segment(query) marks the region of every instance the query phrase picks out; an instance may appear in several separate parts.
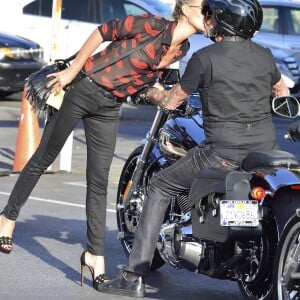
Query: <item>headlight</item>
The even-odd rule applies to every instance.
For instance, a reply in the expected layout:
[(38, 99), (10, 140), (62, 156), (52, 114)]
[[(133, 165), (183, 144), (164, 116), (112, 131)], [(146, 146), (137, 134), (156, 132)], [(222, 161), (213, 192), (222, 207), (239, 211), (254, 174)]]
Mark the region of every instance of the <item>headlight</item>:
[(43, 49), (40, 48), (36, 49), (26, 49), (14, 47), (3, 47), (1, 48), (0, 49), (0, 59), (4, 59), (4, 58), (16, 60), (31, 60), (29, 59), (39, 60), (43, 59)]

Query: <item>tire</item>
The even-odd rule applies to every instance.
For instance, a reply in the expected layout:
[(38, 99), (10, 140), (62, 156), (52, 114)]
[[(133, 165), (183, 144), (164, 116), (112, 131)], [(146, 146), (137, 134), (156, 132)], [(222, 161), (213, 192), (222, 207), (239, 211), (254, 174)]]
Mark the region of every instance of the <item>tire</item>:
[(300, 265), (299, 261), (300, 255), (300, 219), (297, 215), (293, 215), (289, 220), (284, 228), (278, 245), (275, 259), (274, 270), (274, 282), (275, 288), (275, 299), (281, 300), (296, 299), (300, 299), (300, 280), (291, 279), (291, 275), (296, 272), (300, 272)]
[[(142, 205), (145, 197), (145, 188), (144, 183), (146, 185), (150, 178), (144, 178), (142, 183), (140, 181), (138, 191), (134, 197), (133, 195), (130, 205), (125, 207), (123, 204), (123, 196), (130, 181), (132, 177), (132, 174), (136, 166), (137, 160), (143, 149), (143, 146), (140, 146), (133, 151), (130, 155), (125, 164), (122, 170), (119, 183), (117, 195), (116, 207), (117, 215), (117, 223), (119, 234), (119, 238), (122, 245), (124, 251), (127, 257), (129, 256), (133, 243), (134, 237), (134, 233), (140, 217), (142, 209)], [(151, 267), (152, 272), (165, 264), (158, 251), (156, 249), (152, 262)]]
[[(273, 300), (274, 291), (273, 280), (273, 271), (274, 259), (276, 248), (277, 239), (275, 234), (276, 230), (274, 226), (266, 225), (265, 223), (264, 229), (264, 233), (261, 239), (256, 241), (256, 246), (252, 249), (256, 249), (254, 257), (258, 260), (253, 260), (255, 267), (250, 268), (245, 265), (242, 269), (238, 271), (240, 277), (238, 280), (238, 285), (241, 292), (246, 299), (257, 300), (255, 299), (266, 300)], [(249, 267), (253, 264), (248, 263)]]

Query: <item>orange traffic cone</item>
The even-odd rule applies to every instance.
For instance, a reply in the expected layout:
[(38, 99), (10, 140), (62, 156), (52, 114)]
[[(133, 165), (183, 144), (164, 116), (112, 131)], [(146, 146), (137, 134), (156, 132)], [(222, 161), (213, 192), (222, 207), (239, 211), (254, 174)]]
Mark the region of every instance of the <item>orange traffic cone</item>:
[(35, 151), (39, 144), (41, 139), (41, 133), (37, 116), (32, 109), (32, 107), (28, 100), (25, 97), (25, 91), (24, 89), (22, 98), (21, 111), (19, 125), (17, 138), (13, 168), (13, 172), (21, 172), (28, 161)]

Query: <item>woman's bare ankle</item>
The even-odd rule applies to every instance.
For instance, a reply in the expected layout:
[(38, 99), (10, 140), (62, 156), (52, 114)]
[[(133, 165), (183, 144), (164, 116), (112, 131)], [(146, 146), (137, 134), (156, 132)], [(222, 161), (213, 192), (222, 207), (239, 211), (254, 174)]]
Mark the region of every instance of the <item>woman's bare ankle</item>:
[(15, 226), (16, 221), (11, 220), (7, 218), (2, 214), (0, 216), (0, 236), (3, 236), (12, 237), (12, 236)]
[(105, 265), (104, 256), (100, 256), (94, 255), (87, 251), (85, 259), (86, 259), (86, 263), (91, 267), (93, 268), (94, 272), (94, 276), (96, 277), (101, 274), (105, 274)]

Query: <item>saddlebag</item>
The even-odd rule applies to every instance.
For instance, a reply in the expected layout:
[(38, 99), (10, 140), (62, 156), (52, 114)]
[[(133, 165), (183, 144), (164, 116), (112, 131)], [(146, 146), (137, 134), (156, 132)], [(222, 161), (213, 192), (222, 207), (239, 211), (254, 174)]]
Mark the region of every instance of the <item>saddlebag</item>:
[(189, 194), (189, 202), (192, 208), (191, 211), (193, 236), (200, 239), (211, 240), (223, 243), (233, 240), (248, 240), (253, 237), (260, 236), (262, 231), (261, 223), (255, 227), (227, 226), (221, 226), (220, 221), (220, 200), (249, 200), (250, 190), (250, 174), (242, 171), (228, 171), (217, 169), (204, 169), (194, 181)]

